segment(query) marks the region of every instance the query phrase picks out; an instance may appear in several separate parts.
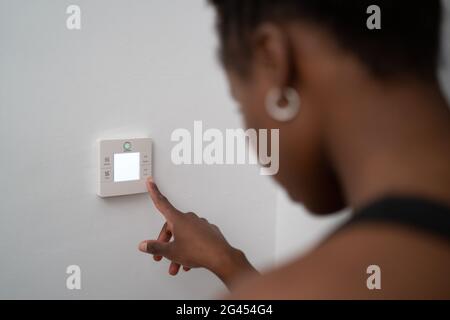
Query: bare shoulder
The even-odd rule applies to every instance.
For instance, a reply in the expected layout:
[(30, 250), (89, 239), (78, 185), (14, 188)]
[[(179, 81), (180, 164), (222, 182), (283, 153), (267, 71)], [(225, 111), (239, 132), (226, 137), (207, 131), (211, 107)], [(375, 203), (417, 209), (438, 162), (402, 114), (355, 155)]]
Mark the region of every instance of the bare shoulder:
[[(234, 299), (415, 299), (450, 298), (450, 241), (439, 237), (400, 226), (370, 223), (370, 224), (354, 226), (338, 233), (309, 254), (265, 274), (245, 281), (238, 285), (229, 298)], [(367, 280), (379, 266), (379, 279), (380, 289), (368, 289)], [(368, 267), (376, 266), (374, 270)]]

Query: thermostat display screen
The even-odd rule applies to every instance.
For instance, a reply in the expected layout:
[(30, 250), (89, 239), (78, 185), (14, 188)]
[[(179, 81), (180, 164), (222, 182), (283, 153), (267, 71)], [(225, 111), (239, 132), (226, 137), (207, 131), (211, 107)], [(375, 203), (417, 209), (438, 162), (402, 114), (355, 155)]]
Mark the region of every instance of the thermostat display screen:
[(136, 152), (132, 153), (129, 152), (125, 153), (118, 153), (114, 154), (114, 182), (134, 181), (140, 179), (140, 153)]

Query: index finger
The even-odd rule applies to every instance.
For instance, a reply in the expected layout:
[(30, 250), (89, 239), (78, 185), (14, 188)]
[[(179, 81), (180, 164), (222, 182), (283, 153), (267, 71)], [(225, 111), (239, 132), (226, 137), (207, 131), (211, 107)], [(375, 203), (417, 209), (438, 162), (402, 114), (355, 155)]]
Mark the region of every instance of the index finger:
[(158, 211), (160, 211), (167, 221), (171, 222), (175, 219), (178, 214), (182, 213), (174, 207), (165, 196), (161, 193), (151, 177), (149, 177), (146, 182), (147, 189), (152, 200)]

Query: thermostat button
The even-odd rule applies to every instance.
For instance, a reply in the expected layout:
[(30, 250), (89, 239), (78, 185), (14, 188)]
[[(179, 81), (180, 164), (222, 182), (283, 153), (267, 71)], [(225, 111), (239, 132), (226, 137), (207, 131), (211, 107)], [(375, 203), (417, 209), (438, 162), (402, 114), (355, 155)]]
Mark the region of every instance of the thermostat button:
[(148, 165), (144, 165), (140, 168), (142, 168), (142, 176), (143, 178), (147, 177), (151, 175), (151, 167)]
[(150, 164), (150, 156), (149, 158), (148, 154), (142, 154), (141, 163), (145, 165)]
[(108, 156), (104, 156), (103, 159), (102, 167), (107, 167), (111, 166), (112, 162), (111, 164), (111, 156), (107, 155)]
[(103, 182), (108, 182), (112, 181), (112, 169), (108, 168), (104, 168), (106, 169), (102, 169), (101, 172), (102, 177), (101, 177)]

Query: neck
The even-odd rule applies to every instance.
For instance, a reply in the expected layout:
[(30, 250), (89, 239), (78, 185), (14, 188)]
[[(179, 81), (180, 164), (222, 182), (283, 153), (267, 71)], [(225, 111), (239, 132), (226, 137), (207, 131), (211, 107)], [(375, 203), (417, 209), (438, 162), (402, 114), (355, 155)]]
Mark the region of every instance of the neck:
[(384, 196), (417, 196), (450, 204), (450, 110), (437, 85), (426, 87), (422, 84), (410, 82), (402, 85), (379, 86), (371, 85), (364, 88), (360, 85), (350, 94), (352, 101), (341, 101), (334, 106), (336, 110), (327, 136), (331, 137), (329, 143), (333, 164), (343, 186), (348, 203), (353, 208), (361, 207)]

